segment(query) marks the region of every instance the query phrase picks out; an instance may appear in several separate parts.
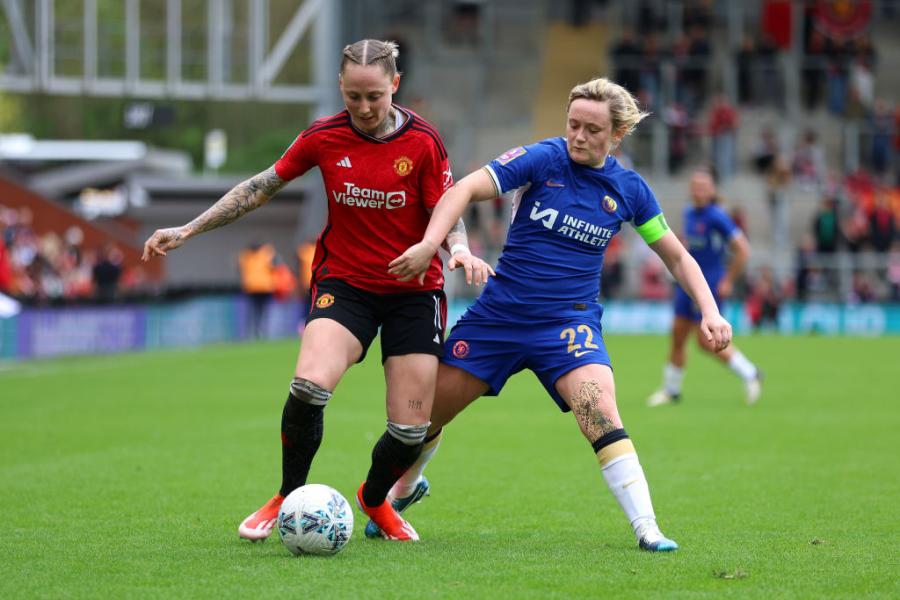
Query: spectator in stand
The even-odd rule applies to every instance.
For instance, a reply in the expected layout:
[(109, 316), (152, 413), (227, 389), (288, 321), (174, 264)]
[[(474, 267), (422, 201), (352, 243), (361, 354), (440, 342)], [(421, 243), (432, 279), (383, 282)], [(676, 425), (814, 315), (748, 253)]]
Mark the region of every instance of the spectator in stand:
[(825, 36), (818, 30), (813, 29), (810, 33), (809, 40), (806, 47), (806, 54), (804, 59), (802, 75), (803, 81), (803, 93), (804, 105), (808, 111), (812, 111), (818, 108), (824, 91), (827, 41)]
[(275, 290), (274, 272), (276, 252), (272, 245), (255, 242), (239, 254), (239, 261), (242, 290), (249, 300), (250, 306), (248, 329), (250, 335), (254, 338), (259, 339), (263, 337), (266, 314)]
[(601, 284), (600, 288), (604, 298), (609, 299), (617, 297), (624, 281), (624, 273), (621, 255), (623, 251), (623, 246), (620, 237), (613, 237), (607, 247), (601, 272)]
[(100, 250), (97, 261), (92, 270), (95, 294), (95, 299), (101, 303), (107, 303), (114, 302), (117, 298), (119, 281), (122, 274), (122, 264), (123, 256), (121, 250), (112, 243), (106, 243)]
[(871, 279), (867, 273), (858, 270), (853, 273), (852, 286), (848, 302), (853, 304), (862, 303), (870, 303), (875, 301), (877, 296), (876, 291)]
[(774, 132), (769, 125), (760, 130), (760, 135), (756, 142), (753, 155), (753, 164), (757, 173), (763, 175), (768, 174), (779, 151), (778, 143)]
[(870, 120), (870, 125), (872, 132), (872, 140), (869, 161), (873, 172), (879, 176), (884, 176), (890, 167), (891, 137), (894, 118), (890, 107), (886, 101), (880, 98), (875, 100)]
[(869, 218), (862, 206), (856, 205), (851, 207), (850, 213), (843, 223), (842, 227), (843, 235), (848, 250), (852, 253), (863, 251), (868, 241), (869, 229)]
[(684, 7), (683, 16), (683, 24), (684, 28), (689, 30), (695, 27), (697, 27), (704, 31), (708, 31), (712, 25), (713, 21), (713, 0), (695, 0), (692, 2), (683, 3)]
[(705, 103), (707, 95), (707, 76), (711, 55), (711, 49), (707, 32), (704, 28), (698, 25), (693, 25), (689, 30), (690, 45), (688, 50), (689, 64), (684, 71), (684, 76), (686, 89), (685, 102), (686, 108), (691, 115), (696, 114)]
[(679, 172), (683, 166), (688, 153), (688, 137), (691, 126), (689, 114), (679, 102), (673, 101), (666, 106), (663, 112), (663, 120), (667, 127), (669, 147), (668, 158), (668, 172), (673, 175)]
[(629, 27), (624, 27), (618, 40), (611, 50), (612, 61), (614, 66), (616, 81), (628, 89), (636, 90), (640, 89), (640, 66), (642, 59), (642, 50), (635, 38), (633, 29)]
[(795, 277), (795, 293), (798, 301), (804, 302), (808, 299), (816, 272), (815, 261), (816, 263), (816, 243), (811, 235), (805, 234), (797, 250), (796, 268)]
[(820, 190), (825, 181), (827, 173), (824, 149), (818, 141), (818, 136), (815, 130), (807, 129), (800, 142), (796, 147), (793, 166), (794, 174), (798, 182), (807, 190)]
[(789, 253), (791, 244), (790, 237), (790, 210), (788, 192), (791, 179), (791, 169), (789, 160), (784, 155), (779, 155), (774, 160), (767, 174), (766, 180), (770, 222), (774, 251), (778, 257), (785, 256)]
[(840, 226), (836, 199), (832, 197), (824, 197), (816, 214), (813, 220), (813, 236), (815, 243), (815, 252), (821, 254), (832, 254), (836, 252), (838, 248), (840, 235)]
[(785, 105), (784, 90), (780, 69), (778, 63), (779, 49), (773, 37), (768, 33), (764, 33), (757, 47), (757, 60), (756, 65), (760, 87), (758, 94), (762, 103), (781, 109)]
[(873, 108), (875, 88), (875, 80), (873, 72), (864, 56), (857, 54), (852, 61), (849, 71), (849, 102), (846, 114), (847, 118), (859, 120), (868, 118)]
[(645, 39), (642, 58), (643, 62), (640, 75), (640, 90), (639, 94), (643, 105), (654, 110), (659, 108), (661, 85), (662, 51), (658, 33), (650, 32)]
[(712, 138), (712, 157), (711, 161), (714, 165), (717, 176), (721, 181), (727, 181), (735, 174), (737, 167), (737, 132), (739, 124), (739, 116), (737, 110), (726, 98), (724, 94), (718, 93), (715, 98), (710, 112), (708, 125), (709, 133)]
[(669, 47), (669, 67), (674, 86), (674, 98), (669, 98), (670, 102), (676, 102), (683, 105), (687, 101), (686, 97), (688, 93), (685, 77), (686, 71), (690, 66), (690, 57), (689, 53), (690, 45), (690, 39), (684, 34), (679, 34)]
[(639, 298), (649, 300), (667, 300), (671, 295), (671, 287), (667, 278), (665, 266), (657, 256), (653, 255), (648, 255), (642, 265), (640, 272), (640, 279)]
[(758, 79), (755, 72), (756, 68), (757, 52), (756, 44), (754, 38), (748, 34), (744, 34), (742, 38), (740, 46), (736, 54), (735, 59), (737, 71), (738, 101), (741, 105), (755, 104), (757, 101), (756, 87), (755, 83)]
[(878, 63), (877, 51), (871, 40), (870, 35), (864, 34), (854, 39), (853, 48), (855, 55), (867, 66), (870, 71), (874, 72)]
[[(645, 0), (641, 0), (637, 3), (638, 18), (637, 16), (638, 30), (642, 32), (661, 31), (665, 28), (665, 17), (657, 11), (658, 7), (664, 9), (664, 7), (660, 7), (658, 2)], [(627, 5), (632, 3), (624, 3)]]
[(750, 289), (746, 304), (746, 309), (753, 328), (757, 330), (764, 328), (776, 330), (778, 322), (778, 315), (781, 303), (781, 292), (770, 267), (763, 267), (756, 278), (751, 282)]
[(848, 71), (849, 57), (846, 45), (843, 41), (829, 39), (826, 48), (826, 73), (828, 108), (832, 114), (840, 116), (845, 115), (848, 90)]
[(888, 256), (886, 278), (889, 288), (890, 295), (889, 299), (893, 302), (900, 302), (900, 240), (895, 240), (892, 245)]
[(889, 202), (889, 197), (886, 189), (882, 188), (875, 191), (875, 202), (869, 218), (868, 238), (875, 252), (886, 253), (890, 249), (896, 236), (896, 229), (895, 217)]
[(312, 306), (311, 288), (312, 270), (316, 245), (316, 238), (311, 238), (297, 246), (298, 270), (298, 285), (301, 302), (301, 313), (303, 316), (298, 327), (300, 334), (305, 328), (305, 324), (306, 318)]

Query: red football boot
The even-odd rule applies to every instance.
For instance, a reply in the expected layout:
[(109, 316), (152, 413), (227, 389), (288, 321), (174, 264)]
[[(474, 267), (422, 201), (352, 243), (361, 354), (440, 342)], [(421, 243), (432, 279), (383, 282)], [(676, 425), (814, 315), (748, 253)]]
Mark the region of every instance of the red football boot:
[(270, 535), (277, 520), (280, 508), (285, 498), (279, 494), (277, 494), (264, 505), (246, 518), (239, 526), (239, 537), (255, 541), (266, 539)]
[(363, 500), (362, 492), (365, 482), (359, 487), (356, 498), (358, 506), (381, 530), (381, 534), (384, 539), (400, 541), (419, 541), (419, 536), (412, 526), (400, 516), (387, 499), (380, 505), (376, 507), (367, 507)]

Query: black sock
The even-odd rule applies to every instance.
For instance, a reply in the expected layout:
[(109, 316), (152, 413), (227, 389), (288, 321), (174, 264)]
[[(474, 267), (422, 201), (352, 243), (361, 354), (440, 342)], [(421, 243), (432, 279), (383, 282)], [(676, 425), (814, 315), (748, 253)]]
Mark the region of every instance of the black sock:
[(389, 432), (385, 432), (376, 444), (372, 453), (372, 464), (362, 491), (363, 501), (367, 507), (376, 507), (384, 502), (389, 491), (400, 477), (418, 458), (423, 448), (423, 443), (412, 445), (405, 444), (393, 436)]
[(312, 461), (321, 443), (323, 436), (324, 406), (309, 404), (289, 394), (283, 410), (281, 430), (282, 450), (282, 468), (283, 476), (280, 494), (286, 496), (298, 487), (305, 485)]

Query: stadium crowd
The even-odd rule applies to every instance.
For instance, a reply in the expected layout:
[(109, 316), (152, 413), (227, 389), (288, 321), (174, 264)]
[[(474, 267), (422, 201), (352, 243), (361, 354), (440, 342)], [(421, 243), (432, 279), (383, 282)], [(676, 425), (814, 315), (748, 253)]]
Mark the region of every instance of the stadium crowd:
[(33, 216), (29, 208), (11, 209), (0, 204), (0, 292), (32, 305), (54, 305), (64, 303), (89, 302), (104, 303), (113, 302), (124, 296), (146, 293), (148, 284), (141, 268), (124, 268), (122, 251), (115, 243), (109, 242), (98, 248), (84, 248), (82, 230), (74, 225), (63, 231), (36, 232), (31, 224)]
[[(758, 198), (769, 210), (770, 232), (750, 231), (745, 212), (751, 204), (736, 196), (720, 199), (752, 242), (771, 241), (768, 263), (753, 262), (746, 280), (736, 286), (735, 297), (747, 300), (752, 315), (772, 314), (782, 300), (900, 301), (900, 104), (876, 96), (874, 82), (879, 63), (877, 45), (865, 27), (851, 34), (819, 26), (822, 16), (808, 3), (802, 29), (802, 52), (798, 61), (783, 60), (792, 52), (777, 14), (762, 13), (757, 27), (747, 29), (734, 49), (726, 40), (727, 27), (711, 2), (684, 2), (680, 26), (675, 29), (660, 11), (665, 3), (637, 2), (608, 52), (615, 80), (636, 92), (642, 105), (663, 120), (667, 133), (667, 168), (674, 177), (700, 162), (712, 163), (721, 183), (741, 174), (752, 174), (764, 183), (766, 198)], [(0, 207), (0, 291), (34, 304), (111, 300), (151, 290), (141, 270), (125, 268), (115, 244), (95, 249), (84, 248), (77, 226), (65, 231), (35, 233), (26, 212)], [(825, 134), (812, 127), (797, 132), (793, 142), (779, 126), (741, 127), (748, 115), (783, 111), (790, 98), (786, 77), (799, 79), (799, 105), (806, 116), (826, 116), (833, 122), (858, 125), (860, 136), (840, 143), (858, 145), (858, 168), (848, 172), (826, 153)], [(668, 299), (672, 287), (660, 263), (647, 254), (634, 281), (627, 276), (629, 240), (616, 239), (607, 251), (603, 273), (602, 295), (612, 299), (626, 294), (644, 299)], [(474, 253), (494, 261), (504, 241), (509, 208), (501, 199), (472, 208), (466, 218)], [(790, 228), (791, 206), (799, 191), (818, 205), (809, 223)], [(735, 78), (734, 98), (722, 93), (720, 61), (726, 53), (733, 62)], [(616, 155), (625, 167), (633, 166), (629, 151), (637, 149), (626, 144)], [(851, 286), (838, 284), (842, 271)], [(738, 143), (740, 138), (753, 139), (752, 145)]]

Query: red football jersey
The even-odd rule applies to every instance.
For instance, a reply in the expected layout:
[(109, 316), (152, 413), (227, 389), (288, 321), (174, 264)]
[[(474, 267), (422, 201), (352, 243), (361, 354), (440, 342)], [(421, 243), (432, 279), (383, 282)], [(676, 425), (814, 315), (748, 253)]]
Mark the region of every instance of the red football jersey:
[(326, 225), (318, 237), (312, 270), (312, 283), (333, 277), (373, 293), (391, 293), (440, 289), (443, 284), (442, 263), (436, 253), (421, 285), (418, 281), (400, 282), (387, 272), (389, 262), (400, 255), (410, 246), (421, 241), (430, 218), (430, 212), (453, 182), (448, 157), (438, 132), (418, 115), (394, 105), (406, 115), (406, 121), (397, 131), (384, 138), (374, 138), (355, 128), (347, 111), (316, 121), (299, 136), (274, 166), (278, 176), (287, 181), (299, 176), (314, 166), (320, 167), (328, 199), (328, 217)]

